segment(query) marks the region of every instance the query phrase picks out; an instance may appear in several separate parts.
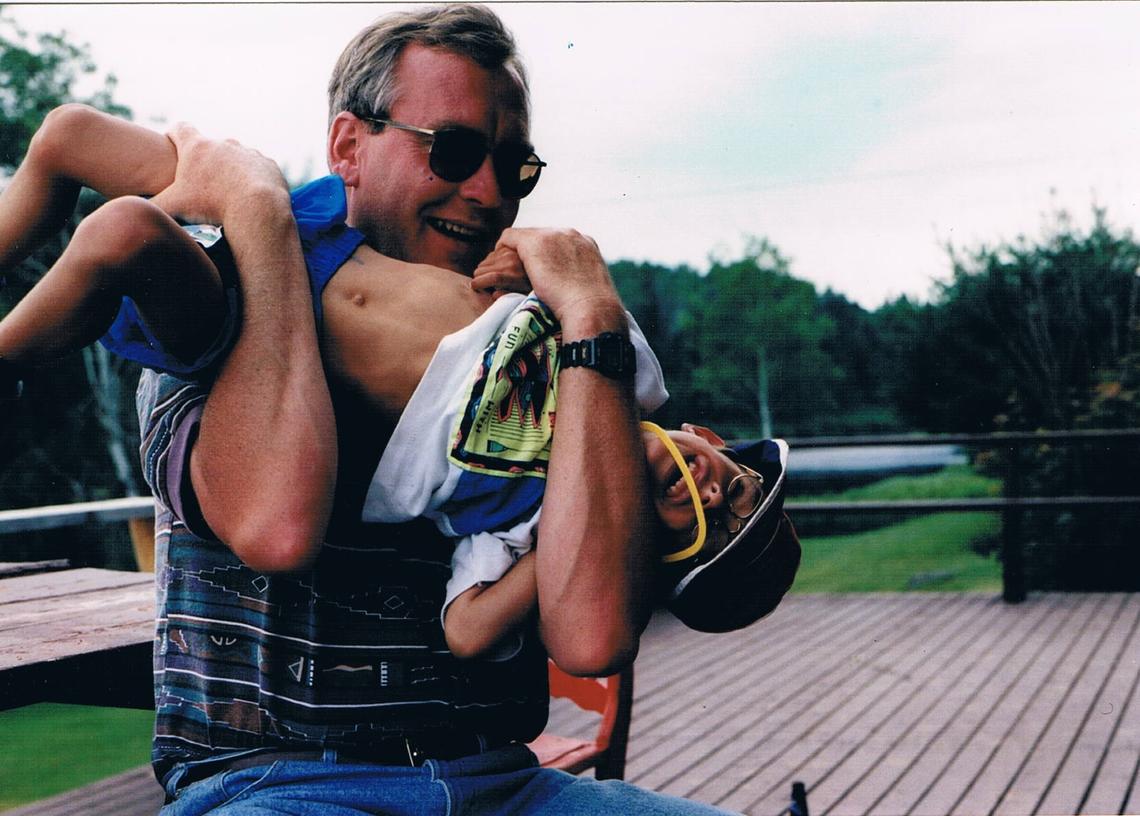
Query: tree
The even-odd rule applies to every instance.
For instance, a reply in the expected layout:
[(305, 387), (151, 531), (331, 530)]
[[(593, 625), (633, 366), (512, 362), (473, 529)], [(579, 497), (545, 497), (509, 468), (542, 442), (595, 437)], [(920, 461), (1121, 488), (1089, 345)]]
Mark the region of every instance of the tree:
[[(966, 253), (952, 251), (954, 278), (943, 287), (940, 302), (926, 314), (929, 358), (938, 362), (939, 387), (931, 388), (927, 400), (928, 416), (938, 430), (1016, 430), (1124, 427), (1140, 422), (1133, 400), (1140, 377), (1140, 248), (1129, 231), (1112, 230), (1103, 211), (1095, 210), (1092, 228), (1081, 232), (1064, 213), (1059, 213), (1044, 240), (1034, 245), (1025, 240)], [(1070, 589), (1140, 589), (1140, 565), (1135, 546), (1135, 533), (1140, 517), (1134, 510), (1028, 513), (1023, 526), (1029, 579), (1035, 587)], [(1130, 463), (1135, 453), (1115, 446), (1072, 444), (1028, 446), (1022, 454), (1026, 492), (1036, 495), (1136, 495), (1140, 488)], [(1000, 450), (986, 454), (997, 473), (1003, 472), (1009, 452)]]
[[(0, 506), (14, 507), (105, 498), (137, 492), (140, 482), (131, 439), (136, 438), (132, 396), (138, 368), (109, 356), (101, 346), (39, 370), (10, 425), (0, 436), (0, 458), (6, 465), (0, 477)], [(131, 110), (113, 100), (114, 76), (99, 77), (86, 45), (71, 44), (64, 33), (29, 35), (10, 18), (0, 14), (0, 170), (10, 173), (18, 166), (36, 129), (49, 111), (67, 102), (79, 101), (127, 118)], [(16, 269), (4, 271), (7, 285), (0, 289), (0, 311), (7, 313), (59, 256), (82, 216), (100, 204), (98, 197), (85, 192), (74, 220)], [(51, 553), (51, 541), (30, 540), (16, 556), (41, 557)], [(67, 551), (79, 560), (91, 559), (88, 545), (67, 545)], [(79, 86), (93, 83), (96, 89), (86, 94)], [(15, 544), (5, 541), (6, 552)]]
[(935, 403), (931, 418), (951, 429), (1025, 428), (1072, 428), (1099, 370), (1132, 351), (1130, 328), (1140, 309), (1140, 248), (1127, 231), (1117, 235), (1107, 223), (1104, 212), (1096, 210), (1092, 227), (1086, 234), (1075, 228), (1066, 214), (1058, 213), (1051, 231), (1039, 245), (1020, 239), (1012, 244), (963, 252), (950, 248), (954, 279), (944, 285), (927, 329), (933, 360), (938, 360), (944, 387), (931, 393)]
[(710, 425), (721, 433), (738, 438), (817, 432), (835, 414), (837, 369), (822, 345), (833, 329), (832, 321), (819, 311), (814, 286), (790, 275), (787, 262), (772, 244), (757, 239), (739, 261), (714, 263), (705, 276), (685, 266), (675, 269), (620, 261), (611, 267), (619, 292), (658, 354), (672, 398), (657, 419), (674, 426), (686, 420)]
[(707, 276), (696, 327), (696, 339), (703, 361), (694, 373), (694, 386), (713, 418), (731, 434), (741, 436), (791, 435), (816, 432), (820, 418), (833, 414), (837, 406), (834, 392), (839, 373), (822, 345), (834, 328), (832, 321), (817, 310), (817, 294), (811, 283), (791, 277), (786, 259), (766, 240), (754, 241), (742, 259), (731, 263), (714, 263)]
[(97, 71), (86, 45), (77, 46), (67, 41), (65, 33), (42, 33), (34, 37), (34, 46), (28, 43), (29, 35), (10, 18), (0, 15), (0, 168), (10, 171), (16, 167), (26, 152), (28, 143), (47, 113), (64, 102), (79, 101), (116, 115), (130, 117), (130, 109), (115, 102), (112, 97), (117, 83), (113, 74), (103, 77), (101, 86), (87, 96), (78, 96), (77, 86), (83, 77), (95, 75)]

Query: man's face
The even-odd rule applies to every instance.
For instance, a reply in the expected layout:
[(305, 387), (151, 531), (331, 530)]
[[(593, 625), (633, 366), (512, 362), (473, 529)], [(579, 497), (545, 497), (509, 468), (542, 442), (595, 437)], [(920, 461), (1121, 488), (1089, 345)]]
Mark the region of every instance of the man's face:
[[(469, 275), (494, 246), (502, 230), (514, 223), (519, 202), (502, 197), (489, 155), (473, 176), (463, 182), (448, 182), (437, 177), (428, 166), (430, 138), (387, 126), (375, 135), (362, 128), (358, 156), (358, 183), (349, 187), (349, 222), (362, 231), (377, 250), (402, 260), (439, 266)], [(468, 58), (446, 50), (410, 45), (402, 53), (397, 64), (397, 95), (387, 118), (397, 122), (434, 130), (459, 124), (483, 133), (493, 146), (507, 140), (526, 140), (528, 127), (519, 90), (505, 70), (488, 71)]]

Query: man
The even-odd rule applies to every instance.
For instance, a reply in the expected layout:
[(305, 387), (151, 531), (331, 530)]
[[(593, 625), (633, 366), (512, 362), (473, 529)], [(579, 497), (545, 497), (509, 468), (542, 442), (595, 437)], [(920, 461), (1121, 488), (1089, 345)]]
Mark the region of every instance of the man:
[[(352, 388), (353, 374), (368, 363), (369, 300), (389, 296), (347, 264), (332, 280), (324, 298), (326, 327), (341, 347), (359, 350), (321, 364), (303, 263), (281, 176), (272, 164), (232, 143), (209, 143), (185, 128), (173, 133), (181, 163), (163, 204), (184, 216), (222, 223), (229, 239), (244, 299), (241, 336), (210, 390), (168, 377), (144, 376), (139, 399), (145, 472), (158, 500), (155, 768), (171, 799), (164, 814), (218, 813), (705, 812), (705, 808), (612, 782), (602, 783), (537, 769), (521, 743), (540, 732), (546, 719), (545, 652), (572, 673), (607, 674), (632, 659), (648, 613), (648, 558), (643, 456), (629, 383), (588, 368), (570, 368), (561, 375), (558, 420), (536, 561), (540, 617), (516, 654), (502, 661), (456, 661), (444, 646), (438, 614), (448, 570), (449, 546), (428, 524), (369, 529), (358, 522), (364, 490), (389, 432)], [(502, 146), (527, 142), (526, 83), (509, 35), (492, 13), (477, 7), (449, 7), (396, 15), (370, 26), (348, 46), (330, 84), (329, 163), (347, 187), (348, 219), (378, 248), (403, 260), (436, 264), (468, 274), (498, 240), (515, 249), (526, 267), (557, 277), (556, 296), (549, 299), (568, 342), (628, 331), (620, 304), (595, 244), (574, 232), (509, 230), (520, 204), (501, 189)], [(441, 167), (430, 132), (457, 126), (482, 134), (488, 152), (469, 174)], [(608, 440), (606, 462), (586, 454), (597, 434)]]

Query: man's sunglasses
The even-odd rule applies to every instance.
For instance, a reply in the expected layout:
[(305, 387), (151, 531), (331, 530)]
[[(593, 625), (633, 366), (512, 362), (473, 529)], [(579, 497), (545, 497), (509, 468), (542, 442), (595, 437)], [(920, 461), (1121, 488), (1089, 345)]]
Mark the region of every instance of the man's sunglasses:
[(479, 169), (487, 155), (491, 155), (495, 176), (503, 197), (520, 200), (533, 190), (546, 163), (539, 159), (530, 145), (519, 142), (504, 142), (491, 149), (485, 136), (476, 130), (459, 126), (454, 126), (433, 130), (369, 116), (360, 116), (365, 121), (414, 133), (430, 138), (429, 168), (440, 178), (451, 183), (459, 183), (472, 177)]

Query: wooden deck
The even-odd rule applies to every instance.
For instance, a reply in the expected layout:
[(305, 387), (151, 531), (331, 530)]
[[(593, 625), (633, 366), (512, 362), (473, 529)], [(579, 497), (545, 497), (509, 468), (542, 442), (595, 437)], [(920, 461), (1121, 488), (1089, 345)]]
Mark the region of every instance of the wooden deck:
[[(751, 814), (776, 816), (788, 805), (793, 779), (806, 783), (811, 814), (931, 814), (1140, 813), (1137, 771), (1140, 760), (1140, 594), (1043, 594), (1014, 607), (982, 594), (914, 594), (792, 596), (767, 620), (741, 633), (700, 636), (665, 615), (654, 620), (638, 657), (633, 721), (626, 778), (636, 784)], [(160, 796), (144, 772), (132, 772), (89, 792), (82, 803), (72, 794), (9, 814), (87, 813), (152, 814)], [(577, 713), (556, 704), (550, 726), (563, 733), (584, 733), (592, 726)]]

